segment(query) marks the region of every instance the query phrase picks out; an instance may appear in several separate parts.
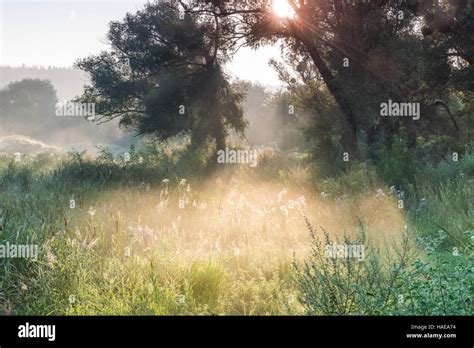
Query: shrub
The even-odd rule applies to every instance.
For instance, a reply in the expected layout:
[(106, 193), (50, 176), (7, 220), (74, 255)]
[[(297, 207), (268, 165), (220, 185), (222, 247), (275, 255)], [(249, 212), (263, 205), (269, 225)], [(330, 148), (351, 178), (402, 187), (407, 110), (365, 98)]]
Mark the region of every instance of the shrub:
[(384, 180), (391, 186), (393, 186), (405, 188), (412, 184), (418, 174), (418, 170), (419, 168), (417, 164), (414, 152), (407, 148), (404, 135), (395, 137), (392, 145), (390, 149), (388, 149), (382, 146), (376, 157), (375, 163), (380, 177)]
[(459, 251), (455, 246), (452, 253), (443, 253), (441, 247), (449, 236), (441, 230), (436, 237), (419, 239), (419, 244), (423, 246), (427, 256), (426, 260), (418, 259), (412, 262), (411, 271), (403, 273), (398, 284), (398, 298), (397, 307), (392, 310), (390, 314), (401, 315), (411, 314), (428, 315), (472, 315), (473, 311), (472, 295), (473, 291), (473, 279), (474, 273), (472, 267), (474, 259), (474, 254), (470, 246)]
[(307, 222), (312, 242), (312, 252), (310, 258), (301, 264), (294, 262), (295, 278), (299, 293), (299, 299), (307, 314), (312, 315), (453, 315), (465, 315), (472, 314), (471, 296), (472, 292), (472, 271), (471, 267), (473, 256), (471, 248), (463, 250), (455, 259), (441, 256), (438, 248), (447, 236), (436, 239), (419, 240), (426, 246), (427, 255), (425, 259), (414, 259), (412, 251), (413, 247), (408, 232), (404, 233), (400, 244), (392, 249), (386, 248), (385, 257), (366, 240), (363, 226), (360, 227), (358, 239), (352, 242), (348, 237), (343, 238), (346, 245), (360, 243), (365, 245), (365, 260), (361, 262), (347, 258), (342, 259), (328, 258), (323, 251), (331, 242), (327, 233), (323, 230), (323, 244), (311, 225)]

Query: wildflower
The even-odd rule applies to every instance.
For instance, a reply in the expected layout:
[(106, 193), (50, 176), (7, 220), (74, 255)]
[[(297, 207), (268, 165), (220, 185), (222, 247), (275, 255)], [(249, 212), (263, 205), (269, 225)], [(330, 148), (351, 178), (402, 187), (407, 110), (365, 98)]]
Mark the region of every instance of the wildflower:
[(96, 212), (96, 210), (91, 207), (90, 207), (88, 211), (88, 214), (93, 218), (95, 216)]
[(282, 201), (284, 196), (286, 195), (288, 191), (285, 189), (284, 189), (278, 193), (277, 197), (277, 201), (280, 202)]
[(416, 213), (419, 213), (426, 209), (428, 204), (427, 205), (427, 200), (424, 198), (422, 198), (416, 211)]
[(297, 200), (298, 204), (303, 205), (301, 206), (306, 206), (305, 196), (302, 195), (298, 197)]
[(53, 264), (56, 260), (56, 258), (54, 254), (49, 250), (48, 250), (46, 254), (46, 259), (50, 267), (52, 267)]
[(147, 226), (142, 226), (138, 225), (136, 226), (128, 226), (129, 229), (133, 232), (133, 236), (135, 241), (149, 241), (154, 235), (154, 230)]
[(382, 189), (377, 189), (376, 193), (376, 197), (381, 198), (385, 197), (385, 194)]
[(92, 250), (94, 247), (98, 242), (98, 238), (94, 239), (86, 246), (88, 250)]
[(187, 180), (185, 179), (181, 179), (179, 186), (180, 185), (181, 186), (185, 186), (187, 182)]
[(80, 231), (77, 227), (75, 230), (75, 235), (77, 239), (81, 240), (82, 238), (82, 236)]
[[(163, 201), (164, 198), (168, 196), (169, 192), (169, 190), (168, 189), (170, 180), (169, 179), (165, 179), (163, 180), (162, 180), (161, 184), (160, 197), (160, 201)], [(160, 204), (161, 206), (161, 203)]]
[(321, 196), (324, 200), (325, 199), (329, 196), (329, 194), (325, 192), (321, 192)]
[(284, 205), (283, 204), (280, 208), (280, 210), (287, 218), (288, 214), (288, 211), (286, 206)]

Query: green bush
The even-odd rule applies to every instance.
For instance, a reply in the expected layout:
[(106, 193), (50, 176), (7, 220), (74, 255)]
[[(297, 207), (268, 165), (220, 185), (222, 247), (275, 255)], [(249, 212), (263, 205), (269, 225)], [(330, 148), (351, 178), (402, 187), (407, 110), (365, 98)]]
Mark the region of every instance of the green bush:
[[(403, 273), (397, 285), (397, 291), (399, 298), (396, 308), (392, 309), (390, 314), (399, 315), (413, 314), (420, 315), (470, 315), (474, 313), (472, 296), (474, 289), (473, 285), (474, 271), (472, 267), (474, 260), (472, 245), (461, 250), (454, 247), (451, 253), (443, 253), (442, 246), (449, 237), (444, 231), (439, 231), (436, 237), (419, 239), (419, 244), (423, 246), (427, 256), (425, 260), (419, 259), (413, 260), (411, 270)], [(474, 237), (472, 231), (469, 236)]]
[(348, 258), (337, 259), (327, 257), (324, 251), (331, 243), (328, 234), (323, 230), (322, 241), (308, 222), (308, 227), (312, 240), (312, 252), (310, 258), (302, 263), (295, 262), (295, 278), (299, 292), (299, 299), (307, 314), (314, 315), (468, 315), (473, 313), (471, 300), (472, 296), (472, 248), (467, 248), (454, 258), (442, 257), (437, 247), (442, 244), (443, 238), (423, 241), (427, 251), (426, 259), (414, 259), (412, 251), (413, 247), (408, 232), (405, 233), (399, 245), (385, 250), (384, 258), (378, 249), (372, 248), (370, 243), (366, 240), (364, 228), (360, 227), (358, 239), (354, 241), (345, 236), (343, 243), (347, 245), (361, 244), (365, 246), (365, 258), (363, 262)]
[(412, 184), (419, 172), (419, 167), (416, 161), (416, 157), (414, 152), (406, 146), (406, 141), (404, 135), (395, 137), (391, 149), (381, 146), (381, 150), (378, 151), (375, 162), (379, 176), (391, 186), (405, 188)]

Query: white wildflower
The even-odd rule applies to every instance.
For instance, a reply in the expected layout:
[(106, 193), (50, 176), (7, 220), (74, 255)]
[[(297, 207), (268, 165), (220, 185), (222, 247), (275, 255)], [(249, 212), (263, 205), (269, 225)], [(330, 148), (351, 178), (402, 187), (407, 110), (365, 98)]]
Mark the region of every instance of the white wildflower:
[(95, 208), (94, 210), (93, 207), (90, 207), (88, 211), (88, 214), (93, 218), (95, 216), (96, 212)]
[(287, 217), (288, 215), (288, 211), (286, 206), (285, 205), (281, 205), (283, 206), (280, 206), (280, 210), (283, 214), (284, 215)]
[(303, 205), (301, 206), (306, 206), (305, 196), (303, 195), (302, 195), (298, 197), (297, 200), (298, 204)]
[(286, 189), (284, 189), (278, 193), (277, 197), (277, 201), (280, 202), (281, 202), (288, 192)]

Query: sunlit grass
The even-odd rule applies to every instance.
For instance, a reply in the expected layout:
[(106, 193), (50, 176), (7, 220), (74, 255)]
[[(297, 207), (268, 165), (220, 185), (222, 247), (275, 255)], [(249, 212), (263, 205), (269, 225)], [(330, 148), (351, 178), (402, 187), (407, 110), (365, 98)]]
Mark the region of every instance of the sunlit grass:
[[(121, 164), (97, 165), (90, 158), (78, 165), (59, 158), (43, 159), (39, 157), (20, 163), (11, 162), (11, 158), (1, 158), (2, 178), (0, 202), (0, 218), (4, 220), (0, 240), (27, 240), (40, 244), (41, 255), (38, 261), (14, 260), (3, 262), (0, 300), (4, 313), (27, 314), (237, 314), (279, 315), (303, 313), (293, 279), (293, 261), (306, 259), (311, 246), (305, 218), (316, 226), (322, 226), (334, 238), (341, 238), (344, 234), (355, 236), (361, 224), (365, 226), (370, 240), (377, 246), (386, 245), (400, 238), (407, 222), (392, 192), (379, 181), (371, 168), (355, 168), (348, 176), (314, 182), (303, 160), (280, 159), (277, 155), (262, 160), (257, 168), (235, 167), (217, 168), (212, 175), (201, 180), (192, 170), (177, 177), (146, 162), (136, 167)], [(128, 180), (135, 169), (140, 170), (141, 180)], [(75, 209), (70, 208), (70, 199), (75, 199)], [(102, 171), (112, 179), (102, 179)]]

